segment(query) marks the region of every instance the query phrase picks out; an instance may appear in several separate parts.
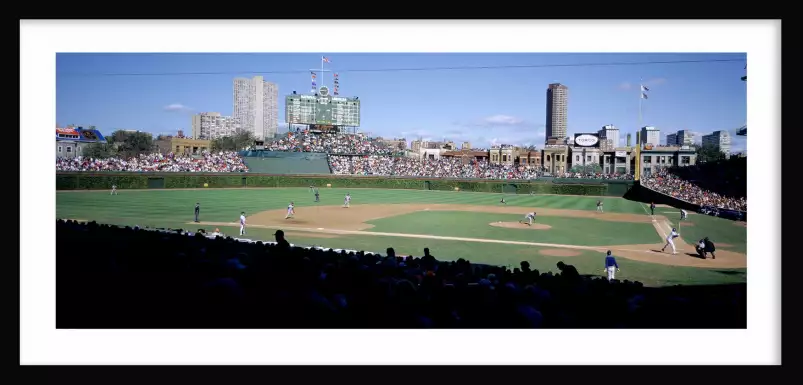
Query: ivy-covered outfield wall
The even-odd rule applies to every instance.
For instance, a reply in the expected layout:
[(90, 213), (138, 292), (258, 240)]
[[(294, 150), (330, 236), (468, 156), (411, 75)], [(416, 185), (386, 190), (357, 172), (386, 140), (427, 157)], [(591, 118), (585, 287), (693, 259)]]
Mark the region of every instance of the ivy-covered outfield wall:
[(333, 188), (375, 188), (441, 190), (453, 190), (457, 187), (462, 191), (529, 194), (531, 192), (538, 194), (624, 196), (633, 187), (633, 181), (561, 179), (544, 180), (510, 180), (452, 179), (397, 177), (314, 175), (281, 175), (246, 173), (111, 173), (89, 172), (58, 172), (56, 176), (57, 190), (81, 190), (110, 189), (113, 184), (122, 189), (220, 188), (243, 187), (306, 187), (312, 185), (323, 187), (329, 185)]

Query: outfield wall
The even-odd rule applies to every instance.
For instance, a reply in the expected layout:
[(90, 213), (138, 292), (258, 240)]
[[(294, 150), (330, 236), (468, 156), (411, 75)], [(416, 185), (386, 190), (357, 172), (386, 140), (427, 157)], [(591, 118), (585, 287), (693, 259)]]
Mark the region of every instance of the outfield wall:
[(313, 185), (323, 188), (329, 187), (336, 188), (380, 188), (453, 191), (457, 188), (462, 191), (520, 194), (532, 193), (540, 194), (614, 196), (624, 196), (632, 189), (633, 181), (570, 180), (554, 179), (550, 181), (530, 180), (449, 179), (377, 176), (289, 175), (246, 173), (175, 173), (97, 172), (56, 172), (56, 190), (97, 190), (110, 189), (113, 184), (122, 189), (218, 188), (247, 187), (305, 187)]

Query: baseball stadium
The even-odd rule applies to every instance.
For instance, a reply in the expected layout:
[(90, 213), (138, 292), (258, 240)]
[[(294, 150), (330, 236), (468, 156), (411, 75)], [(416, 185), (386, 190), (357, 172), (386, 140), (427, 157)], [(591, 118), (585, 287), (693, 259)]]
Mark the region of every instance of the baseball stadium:
[[(226, 248), (235, 256), (237, 270), (260, 266), (253, 251), (280, 247), (286, 241), (301, 259), (299, 272), (321, 261), (321, 277), (337, 275), (339, 280), (359, 280), (358, 275), (339, 276), (336, 269), (356, 262), (362, 272), (378, 266), (394, 269), (396, 301), (402, 280), (420, 288), (433, 277), (442, 277), (441, 285), (524, 290), (538, 298), (540, 316), (524, 315), (514, 321), (481, 321), (479, 315), (461, 326), (584, 327), (677, 327), (746, 327), (744, 307), (725, 306), (743, 291), (746, 280), (746, 219), (745, 186), (728, 185), (726, 191), (694, 181), (744, 180), (746, 158), (695, 165), (693, 154), (680, 149), (636, 145), (625, 148), (600, 148), (601, 136), (582, 134), (584, 143), (554, 144), (534, 154), (513, 144), (486, 149), (458, 148), (452, 143), (416, 143), (412, 151), (394, 141), (359, 133), (359, 102), (354, 98), (341, 98), (322, 91), (313, 96), (289, 95), (286, 100), (288, 132), (235, 151), (192, 149), (182, 154), (153, 152), (131, 159), (58, 157), (56, 177), (59, 249), (78, 249), (88, 236), (104, 247), (158, 262), (157, 256), (168, 253), (185, 256)], [(573, 307), (551, 312), (540, 296), (558, 293), (553, 277), (573, 277), (584, 280), (582, 291), (601, 285), (614, 285), (593, 296), (620, 296), (630, 301), (654, 294), (645, 305), (620, 304), (653, 309), (636, 321), (615, 318), (601, 320)], [(450, 327), (457, 321), (434, 310), (426, 316), (360, 322), (361, 326)], [(249, 326), (321, 326), (350, 324), (333, 309), (324, 318), (337, 321), (311, 323), (309, 314), (273, 322), (251, 316)], [(78, 299), (81, 285), (77, 277), (63, 296), (85, 313), (69, 312), (58, 320), (64, 325), (93, 324), (87, 305)], [(666, 316), (690, 297), (709, 298), (692, 306), (719, 320), (714, 326), (700, 316), (692, 320)], [(127, 309), (117, 309), (116, 326), (150, 324)], [(585, 167), (586, 152), (596, 152), (602, 170)], [(664, 169), (645, 164), (664, 155), (671, 166)], [(232, 293), (227, 291), (222, 300), (220, 309), (231, 309)], [(324, 117), (313, 107), (321, 98), (328, 100)], [(616, 269), (603, 263), (608, 253), (616, 257)], [(583, 152), (583, 164), (572, 164), (572, 153)], [(523, 275), (534, 273), (538, 284), (521, 281)], [(707, 290), (714, 294), (699, 296), (683, 290)], [(57, 128), (57, 142), (74, 140), (61, 136), (66, 130)], [(190, 242), (210, 242), (204, 246), (188, 246)], [(231, 321), (215, 318), (217, 327)]]

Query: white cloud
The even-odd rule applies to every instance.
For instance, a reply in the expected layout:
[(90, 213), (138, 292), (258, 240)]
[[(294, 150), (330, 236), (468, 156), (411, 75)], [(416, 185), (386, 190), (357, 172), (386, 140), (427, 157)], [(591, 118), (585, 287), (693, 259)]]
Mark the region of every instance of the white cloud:
[(164, 110), (170, 112), (187, 112), (192, 111), (192, 108), (191, 108), (180, 103), (174, 103), (163, 107)]
[(418, 139), (439, 141), (444, 140), (451, 140), (457, 143), (467, 141), (471, 143), (472, 147), (487, 147), (493, 144), (525, 145), (542, 143), (545, 135), (543, 124), (536, 124), (518, 117), (500, 114), (465, 122), (456, 121), (452, 124), (459, 127), (444, 129), (409, 129), (395, 132), (392, 136), (397, 136), (412, 140)]
[(517, 125), (522, 124), (525, 120), (516, 117), (505, 115), (496, 115), (488, 117), (483, 119), (483, 122), (489, 125)]

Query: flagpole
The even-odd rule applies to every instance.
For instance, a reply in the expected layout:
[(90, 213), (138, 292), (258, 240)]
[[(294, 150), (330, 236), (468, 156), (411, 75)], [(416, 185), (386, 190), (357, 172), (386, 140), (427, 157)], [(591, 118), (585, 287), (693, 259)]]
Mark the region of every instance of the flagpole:
[(639, 91), (639, 127), (636, 127), (640, 130), (643, 125), (643, 120), (642, 122), (643, 117), (642, 113), (643, 93), (643, 80), (641, 77), (638, 89)]
[[(321, 78), (322, 82), (324, 78), (324, 58), (322, 55), (321, 60), (321, 73), (322, 79)], [(322, 83), (322, 87), (324, 84), (325, 83)]]

